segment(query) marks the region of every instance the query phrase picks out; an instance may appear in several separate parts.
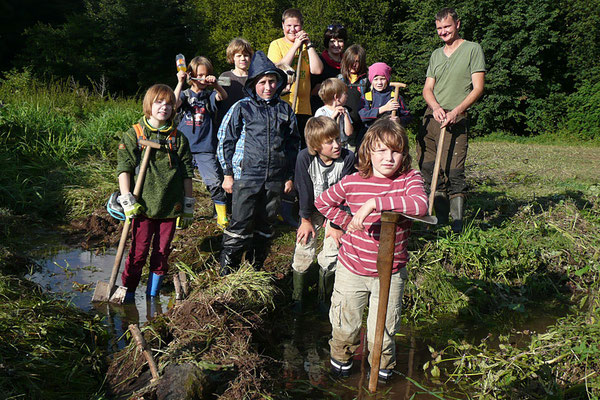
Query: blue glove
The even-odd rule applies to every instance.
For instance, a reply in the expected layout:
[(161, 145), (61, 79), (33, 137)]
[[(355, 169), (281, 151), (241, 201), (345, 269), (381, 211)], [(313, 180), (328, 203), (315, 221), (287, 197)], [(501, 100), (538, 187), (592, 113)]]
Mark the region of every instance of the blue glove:
[(142, 214), (145, 211), (143, 206), (137, 202), (135, 196), (130, 192), (120, 195), (117, 199), (122, 206), (125, 214), (126, 218), (130, 219)]
[(193, 220), (194, 207), (196, 200), (192, 197), (184, 197), (183, 214), (179, 217), (177, 219), (176, 225), (177, 229), (186, 229), (192, 224)]

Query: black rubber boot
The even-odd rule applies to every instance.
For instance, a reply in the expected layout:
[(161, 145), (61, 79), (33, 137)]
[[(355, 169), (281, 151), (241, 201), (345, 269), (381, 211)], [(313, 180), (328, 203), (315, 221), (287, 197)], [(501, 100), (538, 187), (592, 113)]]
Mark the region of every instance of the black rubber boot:
[(434, 205), (435, 215), (438, 221), (438, 225), (447, 225), (449, 222), (449, 209), (450, 207), (448, 198), (445, 192), (436, 192), (434, 198)]
[(463, 220), (465, 205), (465, 198), (462, 196), (458, 196), (450, 199), (450, 217), (452, 218), (452, 222), (451, 227), (453, 232), (458, 233), (462, 232), (463, 226)]
[[(269, 245), (267, 239), (262, 238), (264, 239), (260, 241), (255, 240), (253, 243), (253, 247), (250, 260), (251, 260), (253, 266), (256, 271), (263, 269), (264, 263), (267, 257), (268, 253), (268, 249)], [(246, 257), (249, 258), (247, 253)]]
[(304, 300), (307, 290), (307, 278), (308, 276), (307, 271), (300, 272), (293, 270), (293, 289), (292, 298), (293, 302), (292, 307), (292, 311), (297, 314), (301, 314), (303, 312)]
[(243, 248), (235, 248), (225, 247), (222, 251), (220, 257), (220, 276), (225, 276), (232, 273), (238, 269), (240, 264), (243, 253)]
[(335, 271), (330, 271), (319, 268), (318, 294), (318, 298), (319, 304), (318, 303), (319, 313), (327, 315), (331, 304), (331, 297), (335, 280)]

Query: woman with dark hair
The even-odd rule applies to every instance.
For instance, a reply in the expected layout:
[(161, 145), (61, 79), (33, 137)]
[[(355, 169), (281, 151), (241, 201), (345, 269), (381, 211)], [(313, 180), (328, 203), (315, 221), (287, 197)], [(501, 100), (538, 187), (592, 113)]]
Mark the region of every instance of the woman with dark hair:
[(324, 50), (319, 56), (323, 64), (323, 72), (319, 75), (311, 75), (311, 105), (313, 113), (324, 104), (318, 96), (320, 85), (323, 81), (329, 78), (334, 78), (338, 76), (340, 72), (340, 65), (342, 58), (345, 43), (347, 40), (347, 32), (344, 26), (340, 24), (335, 23), (328, 26), (324, 33)]
[(351, 150), (355, 151), (359, 146), (366, 129), (358, 113), (362, 106), (361, 98), (365, 93), (369, 91), (370, 85), (367, 74), (368, 70), (366, 60), (366, 52), (364, 48), (358, 44), (354, 44), (347, 49), (343, 54), (340, 71), (341, 72), (337, 77), (345, 83), (348, 87), (346, 106), (348, 108), (353, 124), (354, 135), (349, 138), (348, 146)]

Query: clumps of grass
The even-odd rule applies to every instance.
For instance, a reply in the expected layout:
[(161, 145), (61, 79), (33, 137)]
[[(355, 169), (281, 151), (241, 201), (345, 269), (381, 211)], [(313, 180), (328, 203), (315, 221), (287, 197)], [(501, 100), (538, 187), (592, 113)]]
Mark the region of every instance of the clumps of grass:
[[(571, 316), (560, 320), (545, 333), (531, 335), (531, 341), (525, 349), (514, 344), (514, 337), (509, 335), (500, 336), (498, 345), (493, 345), (486, 339), (478, 345), (450, 340), (447, 347), (439, 351), (430, 348), (433, 361), (425, 363), (424, 368), (438, 383), (452, 383), (474, 398), (480, 399), (495, 398), (562, 398), (579, 399), (598, 398), (600, 394), (600, 349), (597, 339), (600, 334), (600, 325), (597, 320), (593, 323), (589, 323), (577, 316)], [(518, 333), (527, 336), (529, 332)]]
[(19, 72), (11, 71), (0, 80), (0, 164), (3, 173), (0, 177), (0, 192), (6, 201), (4, 205), (16, 213), (37, 214), (49, 218), (61, 218), (67, 215), (80, 216), (80, 211), (72, 212), (63, 201), (63, 190), (70, 185), (86, 188), (95, 187), (93, 180), (87, 178), (94, 173), (88, 157), (100, 154), (105, 159), (113, 159), (120, 135), (141, 117), (141, 107), (136, 99), (113, 99), (108, 96), (92, 93), (73, 82), (56, 81), (43, 82), (35, 78), (29, 70)]
[[(269, 398), (270, 386), (274, 383), (267, 371), (269, 360), (259, 354), (254, 345), (253, 337), (263, 329), (263, 318), (267, 312), (274, 309), (273, 299), (276, 293), (270, 273), (254, 270), (246, 263), (236, 272), (225, 277), (219, 277), (217, 271), (209, 266), (200, 273), (180, 261), (177, 268), (186, 272), (192, 285), (192, 292), (190, 296), (163, 316), (151, 321), (145, 330), (144, 336), (154, 352), (161, 374), (166, 377), (158, 383), (164, 387), (183, 385), (174, 376), (179, 369), (186, 369), (185, 385), (207, 395), (216, 393), (222, 398), (262, 399)], [(109, 368), (108, 381), (110, 392), (122, 395), (131, 395), (130, 388), (144, 386), (147, 382), (147, 375), (140, 375), (145, 369), (143, 361), (130, 344), (127, 348), (115, 355), (115, 359)], [(162, 390), (147, 386), (141, 391), (147, 393), (154, 390)]]
[(99, 319), (80, 312), (60, 301), (48, 297), (42, 293), (40, 288), (28, 281), (0, 274), (0, 338), (0, 393), (6, 398), (46, 399), (91, 398), (100, 391), (103, 383), (104, 357), (103, 345), (107, 342), (106, 333)]

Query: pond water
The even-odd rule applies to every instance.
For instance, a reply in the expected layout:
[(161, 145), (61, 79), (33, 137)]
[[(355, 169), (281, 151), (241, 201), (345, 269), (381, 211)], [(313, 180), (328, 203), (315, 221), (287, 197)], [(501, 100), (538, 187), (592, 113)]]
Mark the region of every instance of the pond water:
[[(110, 350), (117, 350), (124, 347), (126, 343), (122, 337), (128, 328), (129, 324), (137, 324), (141, 326), (153, 317), (166, 311), (171, 300), (170, 296), (161, 296), (154, 298), (146, 298), (145, 287), (142, 283), (137, 289), (134, 303), (120, 305), (106, 302), (100, 303), (92, 303), (92, 297), (97, 281), (105, 282), (109, 281), (117, 249), (110, 249), (104, 252), (89, 251), (80, 249), (57, 247), (44, 249), (38, 260), (39, 267), (30, 273), (27, 278), (43, 287), (46, 291), (52, 293), (59, 298), (68, 301), (76, 307), (86, 311), (95, 311), (106, 317), (104, 321), (114, 339), (110, 344)], [(124, 265), (124, 260), (121, 266), (121, 272)], [(116, 282), (120, 283), (120, 275)]]

